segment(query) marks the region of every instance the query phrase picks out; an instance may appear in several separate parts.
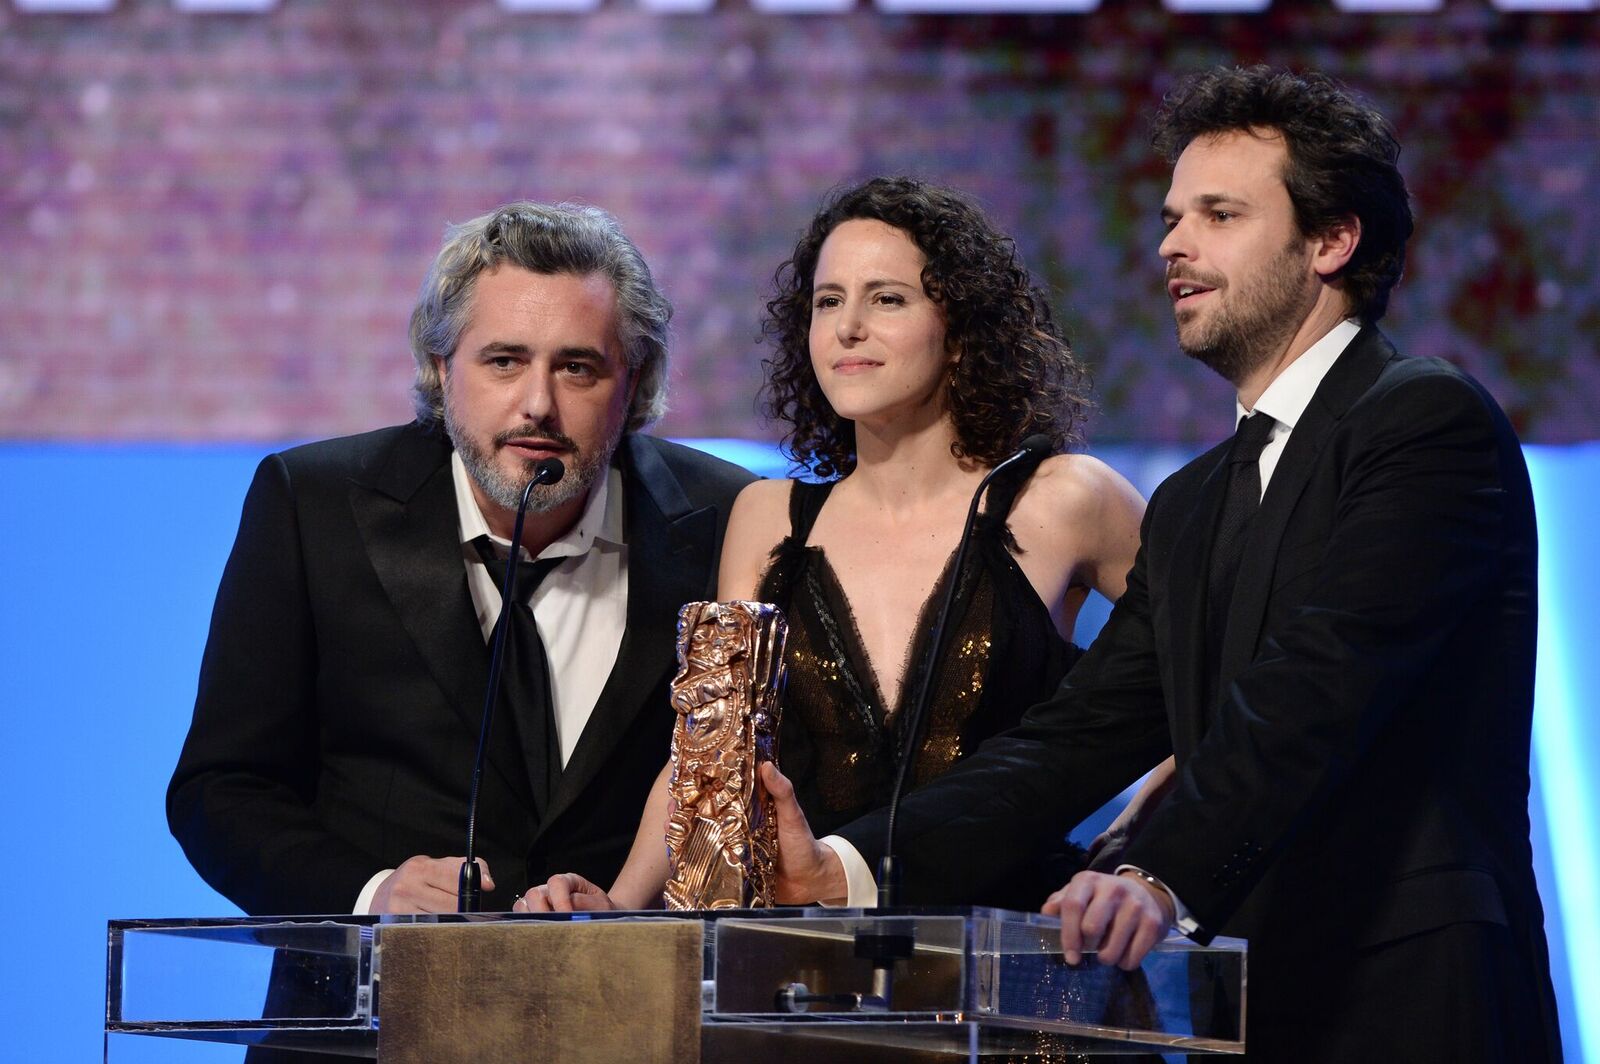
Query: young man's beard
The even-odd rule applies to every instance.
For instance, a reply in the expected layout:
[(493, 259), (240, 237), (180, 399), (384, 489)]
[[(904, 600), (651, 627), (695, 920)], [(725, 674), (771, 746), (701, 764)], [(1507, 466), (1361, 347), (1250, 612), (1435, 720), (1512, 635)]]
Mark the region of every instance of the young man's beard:
[(1286, 346), (1310, 311), (1310, 302), (1304, 292), (1304, 244), (1296, 238), (1250, 280), (1250, 287), (1233, 288), (1234, 304), (1217, 306), (1206, 325), (1186, 337), (1182, 324), (1177, 329), (1179, 348), (1237, 386), (1269, 359), (1276, 357)]
[(534, 513), (548, 512), (587, 494), (597, 477), (604, 474), (622, 434), (621, 426), (599, 450), (584, 451), (563, 434), (531, 424), (497, 434), (490, 449), (483, 448), (467, 433), (460, 430), (452, 415), (450, 403), (444, 403), (444, 422), (446, 431), (470, 476), (491, 500), (512, 512), (518, 508), (528, 481), (533, 475), (536, 460), (524, 461), (520, 476), (512, 477), (494, 460), (498, 447), (511, 439), (533, 437), (551, 440), (569, 449), (561, 458), (566, 468), (561, 481), (536, 487), (529, 500), (528, 511)]

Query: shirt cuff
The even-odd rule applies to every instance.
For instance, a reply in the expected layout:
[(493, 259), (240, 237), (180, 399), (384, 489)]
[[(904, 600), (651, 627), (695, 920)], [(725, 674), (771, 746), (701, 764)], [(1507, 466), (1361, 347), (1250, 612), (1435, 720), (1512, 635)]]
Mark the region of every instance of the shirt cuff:
[(821, 844), (831, 849), (839, 859), (845, 873), (847, 885), (846, 908), (870, 908), (877, 905), (877, 884), (868, 864), (855, 847), (847, 840), (840, 836), (830, 835), (819, 840)]
[(369, 915), (376, 892), (387, 877), (396, 870), (390, 869), (385, 869), (373, 876), (363, 888), (359, 894), (352, 911), (352, 915)]
[(1121, 864), (1115, 870), (1115, 874), (1121, 874), (1126, 871), (1132, 872), (1148, 882), (1158, 887), (1166, 894), (1173, 904), (1175, 916), (1173, 925), (1178, 931), (1186, 936), (1190, 936), (1199, 930), (1199, 925), (1188, 909), (1176, 895), (1162, 880), (1143, 869), (1131, 864)]

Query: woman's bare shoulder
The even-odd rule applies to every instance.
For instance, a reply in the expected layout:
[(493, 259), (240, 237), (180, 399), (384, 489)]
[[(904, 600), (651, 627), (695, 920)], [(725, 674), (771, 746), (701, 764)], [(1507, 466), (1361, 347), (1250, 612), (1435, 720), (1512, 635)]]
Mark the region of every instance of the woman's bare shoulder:
[(756, 480), (741, 490), (733, 505), (723, 543), (719, 574), (719, 598), (725, 600), (752, 597), (771, 551), (788, 532), (788, 501), (793, 482), (787, 479)]
[(748, 484), (739, 493), (730, 514), (729, 535), (734, 534), (736, 524), (744, 531), (753, 532), (773, 527), (787, 532), (789, 498), (794, 482), (788, 479), (762, 479)]
[(1105, 520), (1124, 520), (1131, 509), (1134, 513), (1134, 525), (1142, 513), (1144, 501), (1128, 481), (1103, 461), (1088, 454), (1057, 454), (1043, 461), (1020, 494), (1013, 510), (1013, 520), (1061, 529), (1063, 525), (1074, 528), (1084, 524), (1096, 525)]
[(1123, 593), (1126, 574), (1136, 554), (1145, 501), (1127, 480), (1105, 463), (1086, 454), (1056, 455), (1043, 462), (1015, 503), (1009, 524), (1023, 551), (1036, 551), (1072, 572), (1071, 583), (1090, 586), (1113, 601)]

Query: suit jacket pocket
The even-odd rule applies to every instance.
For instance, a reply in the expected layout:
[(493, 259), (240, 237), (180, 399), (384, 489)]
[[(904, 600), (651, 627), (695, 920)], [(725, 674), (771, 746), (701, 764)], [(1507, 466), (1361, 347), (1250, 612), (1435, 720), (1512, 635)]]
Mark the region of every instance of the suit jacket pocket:
[(1506, 910), (1498, 883), (1489, 872), (1474, 868), (1433, 868), (1414, 873), (1394, 882), (1375, 906), (1371, 920), (1357, 934), (1353, 944), (1359, 948), (1375, 946), (1392, 940), (1433, 930), (1453, 923), (1474, 921), (1508, 925)]

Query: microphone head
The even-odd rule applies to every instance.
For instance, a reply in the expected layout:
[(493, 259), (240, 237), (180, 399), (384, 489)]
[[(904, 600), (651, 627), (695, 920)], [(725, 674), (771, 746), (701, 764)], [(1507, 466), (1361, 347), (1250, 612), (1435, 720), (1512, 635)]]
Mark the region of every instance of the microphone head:
[(1024, 439), (1017, 450), (1032, 456), (1040, 456), (1047, 455), (1051, 452), (1052, 448), (1048, 435), (1041, 433), (1035, 433)]
[(557, 458), (552, 457), (539, 460), (535, 465), (531, 480), (532, 484), (541, 484), (548, 485), (558, 483), (564, 477), (565, 469), (563, 462)]

